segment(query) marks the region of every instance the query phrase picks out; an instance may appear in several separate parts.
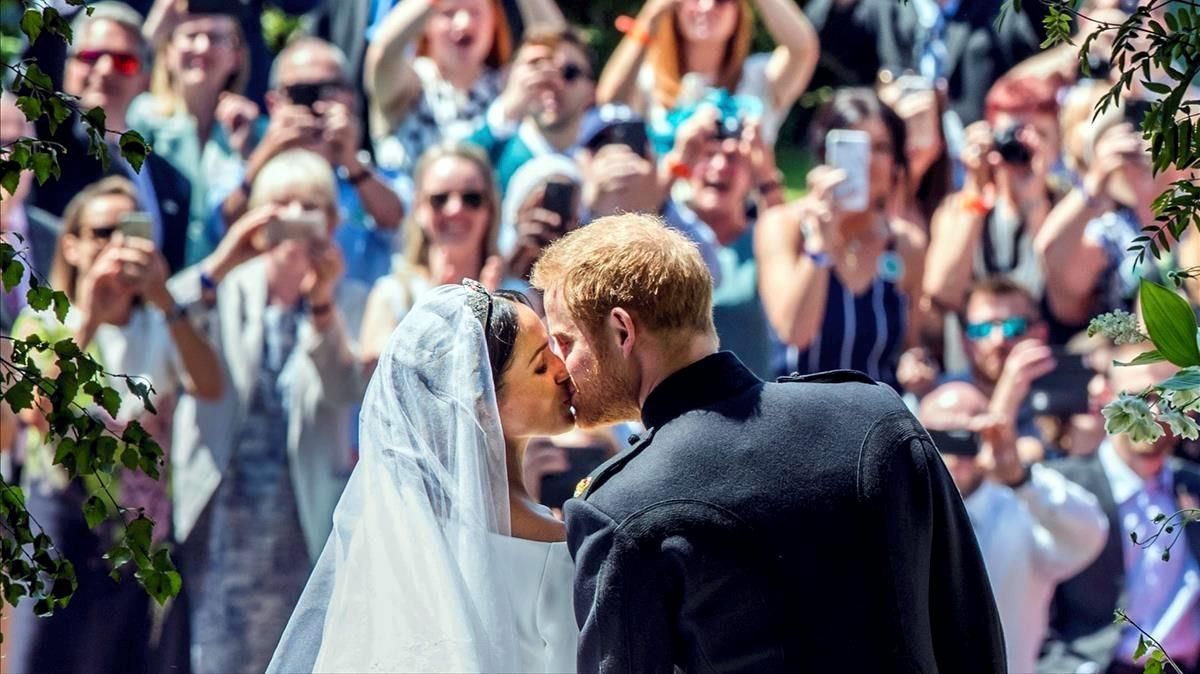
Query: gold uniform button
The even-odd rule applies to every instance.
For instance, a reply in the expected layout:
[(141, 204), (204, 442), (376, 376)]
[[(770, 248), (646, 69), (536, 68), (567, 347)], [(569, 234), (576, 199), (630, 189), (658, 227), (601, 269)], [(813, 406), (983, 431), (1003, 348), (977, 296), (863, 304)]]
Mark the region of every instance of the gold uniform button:
[(578, 482), (574, 492), (574, 498), (580, 498), (586, 493), (591, 481), (591, 477), (585, 477)]

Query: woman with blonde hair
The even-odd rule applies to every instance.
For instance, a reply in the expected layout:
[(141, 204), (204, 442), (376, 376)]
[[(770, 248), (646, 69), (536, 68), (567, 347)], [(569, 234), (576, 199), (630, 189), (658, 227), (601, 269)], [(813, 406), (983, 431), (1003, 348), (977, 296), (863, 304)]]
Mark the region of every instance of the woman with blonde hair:
[[(84, 393), (71, 401), (120, 437), (126, 425), (135, 420), (170, 454), (171, 412), (180, 389), (199, 399), (218, 399), (223, 389), (218, 357), (167, 288), (167, 262), (148, 238), (149, 217), (138, 211), (138, 196), (132, 183), (124, 177), (110, 176), (81, 190), (67, 206), (51, 272), (51, 284), (66, 294), (72, 303), (63, 323), (50, 310), (36, 311), (27, 306), (19, 315), (12, 331), (18, 340), (34, 334), (51, 344), (70, 338), (107, 372), (132, 376), (152, 386), (157, 413), (148, 413), (143, 401), (116, 377), (102, 374), (105, 384), (120, 393), (119, 406), (113, 415)], [(8, 664), (14, 672), (73, 671), (151, 671), (151, 607), (147, 596), (132, 578), (133, 570), (127, 566), (119, 571), (119, 584), (108, 578), (110, 565), (103, 560), (118, 525), (115, 520), (90, 528), (82, 509), (90, 497), (111, 500), (96, 481), (70, 480), (62, 467), (53, 463), (56, 447), (50, 442), (48, 421), (40, 409), (26, 409), (21, 416), (28, 426), (23, 479), (29, 511), (78, 573), (78, 590), (68, 607), (47, 618), (36, 618), (28, 600), (14, 609)], [(165, 541), (171, 528), (167, 481), (117, 467), (108, 485), (123, 507), (139, 511), (155, 522), (155, 542)], [(51, 354), (38, 364), (48, 378), (58, 372)], [(109, 631), (102, 625), (120, 625), (120, 630)]]
[(702, 94), (705, 87), (714, 87), (762, 101), (762, 130), (767, 143), (772, 146), (789, 109), (810, 82), (819, 54), (819, 41), (814, 28), (793, 0), (753, 0), (753, 4), (777, 47), (770, 53), (749, 54), (754, 18), (751, 0), (648, 0), (635, 20), (626, 20), (619, 26), (626, 34), (600, 76), (596, 95), (599, 103), (624, 102), (645, 116), (658, 135), (670, 134), (666, 115), (672, 109), (697, 102), (683, 99)]
[(394, 273), (378, 280), (368, 299), (361, 331), (364, 358), (369, 361), (381, 353), (392, 331), (419, 297), (435, 286), (460, 282), (463, 278), (477, 279), (493, 290), (500, 284), (503, 269), (497, 246), (501, 205), (491, 166), (483, 152), (473, 145), (454, 143), (435, 146), (423, 155), (414, 173), (415, 189), (414, 205), (406, 226), (406, 248), (402, 258), (395, 261)]
[(183, 398), (176, 416), (175, 451), (172, 455), (174, 514), (191, 631), (191, 670), (196, 672), (264, 671), (331, 527), (331, 516), (351, 468), (351, 409), (360, 402), (366, 383), (346, 326), (358, 324), (343, 317), (356, 302), (354, 283), (343, 280), (344, 264), (330, 236), (339, 223), (334, 173), (327, 160), (308, 150), (294, 149), (281, 153), (266, 163), (251, 187), (250, 210), (233, 225), (212, 256), (174, 279), (179, 297), (211, 308), (206, 326), (223, 365), (228, 394), (212, 404)]
[[(427, 148), (443, 140), (463, 140), (476, 130), (479, 124), (502, 113), (487, 113), (503, 88), (514, 43), (500, 0), (402, 0), (394, 5), (368, 38), (372, 41), (366, 52), (364, 74), (369, 104), (371, 131), (380, 165), (409, 172)], [(540, 24), (565, 27), (565, 20), (553, 0), (522, 0), (518, 3), (525, 25)]]
[(214, 250), (221, 233), (205, 231), (208, 214), (207, 188), (210, 177), (228, 173), (240, 165), (252, 147), (259, 111), (257, 106), (242, 96), (250, 73), (249, 54), (240, 24), (231, 14), (179, 14), (172, 28), (156, 46), (156, 55), (150, 90), (134, 100), (129, 113), (130, 127), (138, 129), (158, 154), (180, 170), (188, 180), (192, 190), (186, 258), (188, 264), (197, 262)]

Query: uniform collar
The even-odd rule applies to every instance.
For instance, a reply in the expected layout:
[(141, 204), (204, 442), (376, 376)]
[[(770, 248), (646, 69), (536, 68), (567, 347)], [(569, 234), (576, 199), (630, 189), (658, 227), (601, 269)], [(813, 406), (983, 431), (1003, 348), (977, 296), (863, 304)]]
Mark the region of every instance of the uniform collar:
[(723, 351), (706, 357), (671, 374), (652, 390), (642, 408), (643, 425), (647, 428), (657, 428), (689, 411), (706, 408), (763, 383), (731, 352)]

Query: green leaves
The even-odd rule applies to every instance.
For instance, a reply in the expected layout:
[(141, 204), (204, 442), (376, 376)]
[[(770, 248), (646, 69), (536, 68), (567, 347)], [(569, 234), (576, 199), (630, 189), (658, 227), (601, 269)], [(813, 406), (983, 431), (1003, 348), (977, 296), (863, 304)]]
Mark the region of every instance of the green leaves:
[(1174, 391), (1183, 391), (1193, 389), (1200, 389), (1200, 368), (1194, 367), (1189, 367), (1181, 370), (1171, 377), (1158, 385), (1162, 389)]
[(24, 13), (20, 22), (20, 27), (22, 31), (28, 37), (30, 44), (36, 42), (42, 31), (43, 19), (42, 14), (34, 9), (27, 9)]
[(23, 276), (24, 270), (24, 265), (14, 255), (7, 256), (3, 263), (3, 268), (0, 272), (0, 281), (3, 285), (4, 291), (9, 292), (16, 288)]
[(150, 149), (143, 138), (137, 131), (130, 130), (123, 133), (120, 137), (119, 142), (119, 146), (123, 156), (130, 164), (136, 172), (140, 172), (141, 168)]
[(1167, 360), (1181, 367), (1200, 365), (1200, 349), (1197, 345), (1197, 328), (1195, 316), (1188, 302), (1171, 290), (1150, 281), (1142, 280), (1139, 294), (1147, 333), (1159, 353)]
[(88, 498), (83, 507), (83, 511), (89, 528), (94, 528), (107, 518), (107, 508), (102, 500), (97, 495), (93, 495)]

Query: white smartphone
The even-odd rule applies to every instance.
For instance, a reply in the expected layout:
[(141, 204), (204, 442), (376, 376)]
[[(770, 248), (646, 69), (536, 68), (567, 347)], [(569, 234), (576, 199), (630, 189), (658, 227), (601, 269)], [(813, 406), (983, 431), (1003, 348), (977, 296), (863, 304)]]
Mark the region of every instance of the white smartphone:
[(290, 211), (279, 218), (270, 222), (268, 226), (267, 238), (269, 245), (273, 246), (285, 240), (291, 239), (312, 240), (324, 238), (325, 234), (326, 219), (324, 214), (316, 210), (296, 210)]
[(861, 212), (867, 210), (869, 198), (869, 171), (871, 144), (870, 136), (867, 132), (858, 130), (832, 129), (826, 134), (825, 155), (825, 163), (829, 166), (843, 170), (846, 175), (846, 179), (833, 188), (833, 194), (838, 207), (842, 210), (852, 212)]
[(120, 231), (127, 237), (132, 237), (153, 240), (152, 225), (152, 220), (148, 213), (142, 212), (131, 212), (123, 216), (119, 224)]

